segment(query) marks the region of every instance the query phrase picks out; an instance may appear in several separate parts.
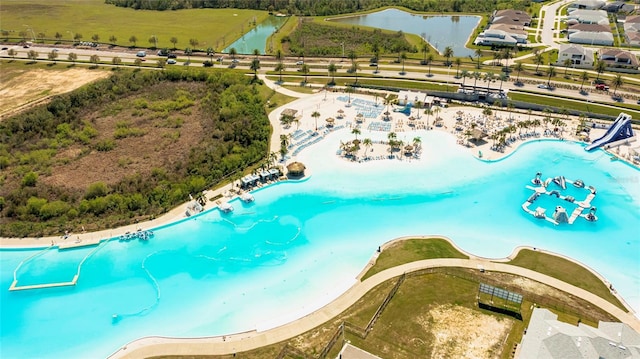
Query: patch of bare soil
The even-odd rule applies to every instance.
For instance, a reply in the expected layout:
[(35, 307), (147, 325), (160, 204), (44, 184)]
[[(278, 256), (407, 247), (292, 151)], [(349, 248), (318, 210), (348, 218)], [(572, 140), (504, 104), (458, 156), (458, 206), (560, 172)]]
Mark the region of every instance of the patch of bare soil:
[(27, 70), (18, 75), (8, 76), (0, 82), (0, 119), (17, 113), (25, 109), (48, 100), (51, 96), (68, 92), (90, 82), (107, 77), (111, 74), (106, 71), (91, 70), (86, 68), (70, 68), (62, 70), (52, 70), (50, 71), (41, 69)]
[[(127, 108), (128, 104), (143, 96), (124, 99), (111, 105), (112, 108), (123, 108), (107, 115), (99, 111), (88, 113), (85, 117), (97, 130), (98, 136), (91, 141), (94, 145), (100, 142), (111, 141), (115, 146), (112, 150), (103, 152), (93, 149), (73, 147), (57, 155), (59, 165), (53, 167), (50, 176), (43, 179), (48, 185), (76, 190), (85, 190), (91, 183), (102, 182), (111, 185), (137, 173), (144, 176), (150, 174), (154, 168), (174, 169), (186, 161), (193, 146), (198, 145), (207, 134), (200, 119), (202, 118), (199, 107), (194, 105), (181, 113), (177, 113), (167, 117), (159, 117), (152, 111)], [(196, 83), (185, 83), (183, 84), (162, 84), (154, 86), (156, 91), (169, 93), (166, 98), (171, 98), (173, 91), (180, 89), (194, 93), (203, 89), (204, 85)], [(124, 124), (130, 129), (137, 131), (139, 135), (116, 139), (115, 131)], [(180, 125), (167, 125), (178, 121)]]
[(484, 314), (464, 307), (449, 305), (434, 307), (429, 313), (433, 321), (425, 321), (425, 330), (431, 331), (435, 339), (432, 358), (442, 359), (455, 358), (498, 358), (501, 353), (501, 346), (510, 331), (512, 323), (509, 319), (502, 319), (495, 316)]

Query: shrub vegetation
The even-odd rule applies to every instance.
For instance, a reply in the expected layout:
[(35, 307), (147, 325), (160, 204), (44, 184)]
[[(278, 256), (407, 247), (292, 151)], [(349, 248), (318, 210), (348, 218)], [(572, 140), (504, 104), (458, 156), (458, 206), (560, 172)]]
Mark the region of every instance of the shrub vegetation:
[(263, 159), (267, 153), (270, 128), (259, 89), (244, 75), (223, 70), (168, 69), (164, 71), (118, 71), (109, 78), (53, 98), (51, 102), (0, 122), (0, 164), (2, 171), (0, 186), (0, 236), (35, 236), (57, 234), (84, 226), (88, 231), (128, 223), (136, 219), (146, 219), (159, 214), (212, 186), (231, 174)]

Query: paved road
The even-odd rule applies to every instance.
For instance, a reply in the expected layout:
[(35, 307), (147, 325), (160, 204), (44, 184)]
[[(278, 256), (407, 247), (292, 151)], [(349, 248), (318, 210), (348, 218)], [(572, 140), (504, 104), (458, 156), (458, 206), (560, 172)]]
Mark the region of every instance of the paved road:
[(128, 344), (113, 354), (110, 358), (140, 358), (167, 355), (220, 355), (241, 352), (280, 342), (303, 333), (320, 325), (340, 314), (377, 285), (403, 274), (428, 268), (447, 267), (458, 267), (476, 269), (481, 266), (487, 271), (494, 271), (514, 274), (543, 283), (583, 299), (602, 309), (630, 326), (640, 333), (640, 320), (631, 313), (625, 312), (611, 303), (597, 296), (582, 289), (556, 279), (525, 268), (514, 266), (508, 264), (492, 262), (485, 259), (475, 258), (473, 259), (436, 259), (417, 261), (386, 270), (352, 286), (348, 291), (324, 307), (296, 321), (262, 332), (252, 331), (224, 337), (196, 338), (188, 338), (182, 339), (154, 337), (142, 338)]

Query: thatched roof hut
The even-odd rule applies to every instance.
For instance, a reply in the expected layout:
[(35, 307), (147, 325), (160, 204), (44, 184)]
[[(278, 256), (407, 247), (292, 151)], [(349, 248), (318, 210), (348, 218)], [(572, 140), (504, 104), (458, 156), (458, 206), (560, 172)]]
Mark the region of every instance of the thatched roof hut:
[(293, 162), (288, 165), (287, 166), (288, 176), (293, 177), (300, 177), (304, 176), (304, 172), (306, 168), (301, 162)]

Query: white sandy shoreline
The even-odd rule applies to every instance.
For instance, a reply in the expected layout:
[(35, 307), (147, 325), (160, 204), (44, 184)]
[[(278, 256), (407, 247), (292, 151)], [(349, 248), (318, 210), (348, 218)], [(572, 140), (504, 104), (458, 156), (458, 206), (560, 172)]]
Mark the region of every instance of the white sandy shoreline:
[[(313, 95), (305, 96), (270, 113), (269, 118), (273, 128), (271, 140), (271, 151), (278, 153), (280, 148), (280, 134), (290, 135), (298, 131), (307, 132), (315, 131), (316, 125), (321, 129), (317, 132), (327, 131), (325, 119), (329, 117), (335, 117), (341, 108), (344, 112), (344, 119), (336, 121), (334, 127), (343, 127), (350, 131), (358, 125), (355, 120), (358, 110), (356, 106), (345, 106), (346, 103), (337, 99), (348, 95), (338, 92), (320, 92)], [(543, 114), (530, 115), (517, 112), (509, 116), (506, 110), (499, 110), (498, 117), (482, 115), (483, 108), (459, 106), (456, 105), (440, 109), (430, 117), (422, 113), (416, 123), (421, 123), (430, 130), (444, 132), (456, 136), (467, 146), (471, 155), (487, 162), (501, 160), (509, 156), (525, 143), (557, 138), (553, 137), (536, 136), (526, 137), (506, 146), (499, 152), (491, 149), (493, 141), (489, 140), (476, 144), (464, 139), (463, 131), (454, 131), (461, 123), (457, 118), (464, 117), (466, 123), (481, 119), (485, 121), (503, 121), (508, 116), (515, 123), (529, 118), (542, 120)], [(187, 202), (150, 221), (132, 224), (117, 228), (88, 233), (80, 231), (69, 233), (66, 239), (64, 233), (56, 236), (21, 238), (0, 237), (0, 249), (33, 248), (43, 248), (57, 245), (61, 243), (96, 244), (104, 240), (117, 237), (127, 232), (133, 232), (139, 229), (151, 229), (170, 224), (185, 218)], [(391, 131), (396, 133), (398, 137), (407, 139), (405, 145), (421, 133), (419, 127), (410, 122), (404, 114), (392, 112)], [(285, 108), (297, 109), (300, 118), (298, 124), (285, 129), (280, 123), (279, 118)], [(232, 184), (228, 184), (223, 187), (207, 191), (206, 198), (210, 198), (221, 194), (228, 195), (220, 200), (227, 201), (236, 197), (231, 194)], [(387, 145), (374, 145), (368, 156), (381, 157), (389, 155)], [(577, 118), (572, 118), (563, 134), (567, 140), (581, 142), (571, 135), (577, 125)], [(360, 95), (352, 95), (352, 100), (359, 99), (378, 104), (384, 113), (382, 97), (376, 97)], [(628, 156), (629, 146), (619, 146), (616, 152), (608, 152), (613, 156), (617, 156), (623, 160)], [(361, 125), (360, 139), (366, 138), (366, 128), (372, 121), (384, 122), (379, 119), (365, 119)], [(605, 133), (605, 129), (592, 129), (591, 137), (596, 138)], [(204, 209), (208, 210), (218, 206), (214, 203), (208, 201)], [(540, 133), (545, 130), (543, 126), (527, 131)], [(434, 126), (436, 116), (442, 118), (441, 126)], [(291, 155), (292, 149), (288, 155), (288, 162), (296, 161), (296, 156)], [(385, 166), (385, 161), (373, 161), (375, 166)], [(311, 116), (314, 111), (318, 111), (322, 116), (315, 119)], [(382, 132), (375, 137), (387, 136)], [(357, 153), (362, 157), (364, 148)], [(412, 115), (417, 116), (417, 111), (413, 109)]]

